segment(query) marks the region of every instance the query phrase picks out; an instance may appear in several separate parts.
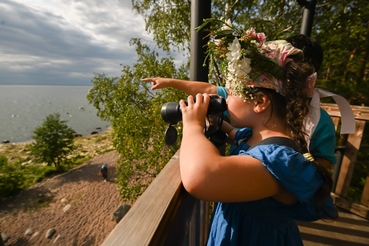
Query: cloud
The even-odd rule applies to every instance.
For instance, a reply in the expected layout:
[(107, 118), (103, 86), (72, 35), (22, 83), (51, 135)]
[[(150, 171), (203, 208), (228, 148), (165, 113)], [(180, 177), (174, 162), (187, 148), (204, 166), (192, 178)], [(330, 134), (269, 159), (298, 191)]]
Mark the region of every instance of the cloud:
[(137, 58), (134, 47), (129, 46), (129, 40), (134, 37), (152, 40), (149, 34), (145, 31), (143, 18), (135, 14), (131, 9), (131, 0), (125, 0), (87, 0), (83, 1), (73, 0), (29, 0), (25, 1), (3, 0), (0, 4), (0, 84), (34, 84), (89, 85), (94, 73), (105, 73), (111, 76), (120, 76), (120, 64), (131, 65)]

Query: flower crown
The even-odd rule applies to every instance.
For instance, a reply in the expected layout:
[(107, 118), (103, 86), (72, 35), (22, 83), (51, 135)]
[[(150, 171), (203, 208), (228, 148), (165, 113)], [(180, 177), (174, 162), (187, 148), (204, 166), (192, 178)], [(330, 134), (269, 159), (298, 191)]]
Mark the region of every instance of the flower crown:
[(302, 51), (294, 47), (285, 40), (278, 40), (266, 42), (266, 37), (264, 33), (256, 33), (254, 29), (243, 30), (233, 27), (230, 21), (227, 22), (222, 19), (209, 18), (211, 19), (205, 19), (203, 24), (195, 30), (200, 30), (209, 24), (214, 23), (220, 23), (224, 26), (220, 29), (213, 29), (210, 25), (210, 40), (207, 44), (207, 56), (210, 60), (212, 68), (214, 60), (219, 67), (221, 77), (226, 80), (226, 88), (231, 90), (231, 93), (245, 99), (254, 99), (251, 90), (255, 87), (260, 87), (272, 89), (284, 96), (284, 91), (282, 81), (284, 77), (284, 65), (288, 62), (287, 55), (303, 55)]

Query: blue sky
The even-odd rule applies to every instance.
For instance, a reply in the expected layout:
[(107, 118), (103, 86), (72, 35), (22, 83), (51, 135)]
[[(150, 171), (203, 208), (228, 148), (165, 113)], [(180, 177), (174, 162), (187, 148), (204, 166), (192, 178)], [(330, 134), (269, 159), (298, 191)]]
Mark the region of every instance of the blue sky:
[(0, 84), (12, 84), (65, 85), (90, 85), (94, 73), (104, 73), (110, 76), (120, 76), (121, 65), (131, 65), (137, 58), (134, 47), (129, 46), (129, 40), (134, 37), (143, 39), (152, 42), (152, 37), (145, 30), (143, 18), (132, 11), (131, 0), (1, 0), (0, 5)]

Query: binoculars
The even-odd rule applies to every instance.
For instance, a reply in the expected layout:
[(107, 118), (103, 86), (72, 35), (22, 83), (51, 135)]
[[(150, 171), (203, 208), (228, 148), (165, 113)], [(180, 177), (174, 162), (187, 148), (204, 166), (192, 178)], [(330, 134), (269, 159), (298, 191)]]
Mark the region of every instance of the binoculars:
[[(182, 114), (179, 103), (172, 102), (168, 102), (163, 105), (161, 109), (161, 115), (164, 121), (172, 125), (177, 123), (182, 120)], [(211, 95), (213, 96), (210, 96), (210, 100), (208, 108), (207, 115), (211, 115), (219, 113), (222, 113), (227, 110), (226, 100), (223, 98), (219, 97), (215, 95)], [(187, 99), (184, 104), (188, 105)], [(196, 98), (194, 98), (195, 103), (196, 102)]]
[[(177, 124), (178, 122), (182, 120), (182, 114), (179, 103), (172, 102), (168, 102), (163, 105), (161, 109), (161, 116), (165, 122), (169, 123), (169, 125), (165, 132), (164, 136), (165, 140), (168, 145), (172, 145), (176, 142), (177, 136), (177, 131), (173, 125)], [(226, 100), (216, 95), (210, 96), (210, 100), (206, 116), (221, 114), (227, 110)], [(188, 105), (187, 99), (184, 104)], [(220, 138), (224, 138), (223, 134)], [(194, 98), (195, 103), (197, 98)], [(218, 129), (217, 136), (220, 130)], [(219, 137), (215, 138), (219, 140)], [(211, 140), (211, 137), (208, 138)], [(213, 135), (213, 137), (215, 136), (217, 135)]]

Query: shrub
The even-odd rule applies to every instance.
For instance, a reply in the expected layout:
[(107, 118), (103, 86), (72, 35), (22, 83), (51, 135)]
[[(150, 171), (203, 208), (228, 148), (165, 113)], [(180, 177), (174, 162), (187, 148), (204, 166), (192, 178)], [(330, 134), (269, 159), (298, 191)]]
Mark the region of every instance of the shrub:
[(36, 141), (31, 144), (30, 150), (33, 156), (34, 155), (36, 160), (41, 162), (45, 162), (49, 165), (53, 165), (57, 168), (59, 168), (62, 161), (66, 159), (66, 156), (70, 154), (75, 148), (73, 144), (74, 138), (72, 134), (73, 129), (67, 126), (66, 121), (61, 121), (59, 112), (54, 114), (50, 114), (44, 121), (42, 125), (38, 127), (33, 131), (34, 135), (31, 137)]
[(22, 167), (19, 163), (11, 165), (8, 163), (8, 159), (4, 156), (0, 156), (0, 197), (8, 197), (14, 195), (22, 189), (25, 178), (24, 174), (23, 173)]

